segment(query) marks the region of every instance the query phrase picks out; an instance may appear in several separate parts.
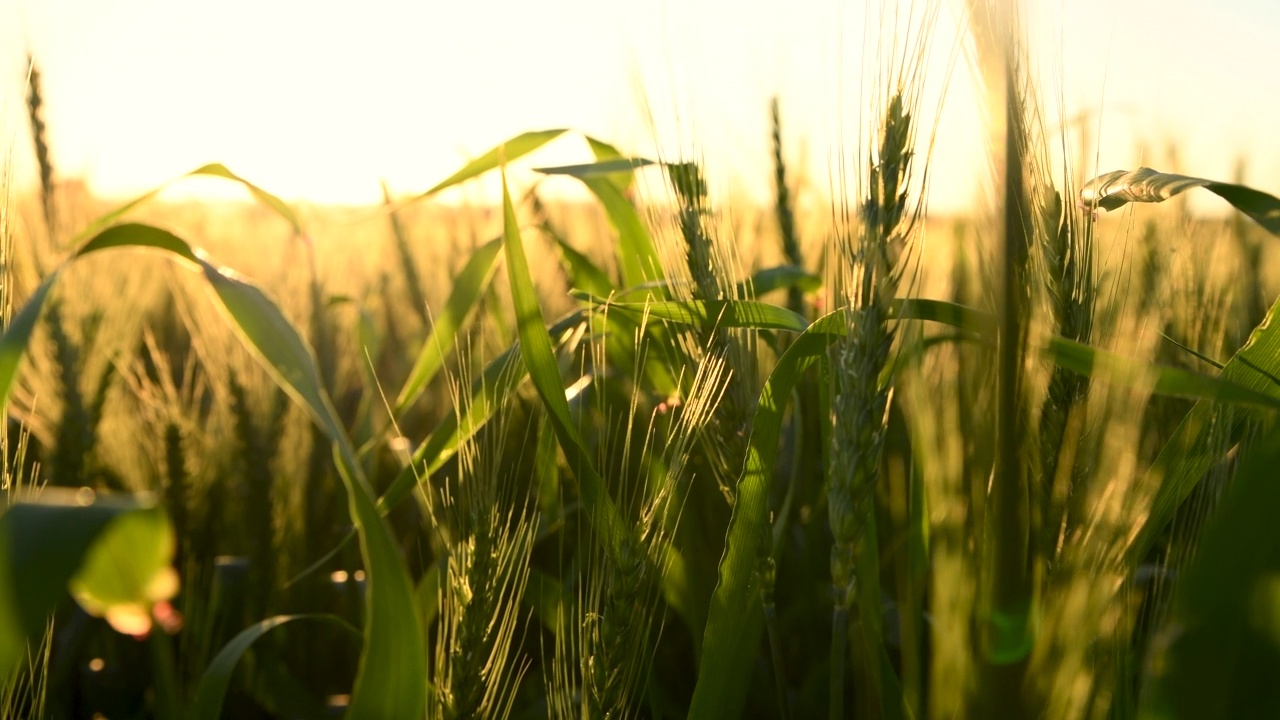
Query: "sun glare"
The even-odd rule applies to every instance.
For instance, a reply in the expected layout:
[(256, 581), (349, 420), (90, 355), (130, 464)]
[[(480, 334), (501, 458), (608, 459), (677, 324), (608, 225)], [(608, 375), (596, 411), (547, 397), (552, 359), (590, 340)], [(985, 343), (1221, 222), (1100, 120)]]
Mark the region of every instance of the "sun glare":
[[(768, 131), (768, 98), (780, 96), (786, 126), (812, 177), (825, 177), (857, 117), (856, 65), (887, 29), (866, 26), (869, 15), (862, 3), (801, 2), (780, 13), (775, 5), (708, 0), (689, 3), (495, 2), (427, 4), (384, 0), (356, 5), (226, 2), (211, 5), (159, 1), (1, 0), (5, 144), (20, 186), (31, 187), (35, 162), (28, 157), (23, 103), (27, 51), (35, 54), (42, 76), (47, 123), (62, 177), (83, 177), (97, 194), (127, 197), (208, 162), (220, 162), (287, 199), (326, 203), (378, 202), (381, 179), (401, 193), (424, 189), (499, 140), (535, 128), (567, 127), (612, 140), (637, 154), (673, 157), (694, 153), (705, 159), (716, 190), (758, 199), (769, 196), (768, 156), (755, 150)], [(1251, 182), (1280, 187), (1280, 149), (1262, 119), (1280, 114), (1280, 98), (1265, 92), (1267, 68), (1280, 67), (1280, 46), (1267, 40), (1280, 11), (1234, 3), (1086, 1), (1046, 6), (1037, 48), (1052, 98), (1062, 97), (1072, 132), (1089, 132), (1099, 171), (1138, 163), (1231, 178), (1238, 158), (1247, 156)], [(964, 54), (938, 52), (935, 63), (954, 63), (932, 180), (932, 205), (943, 212), (970, 207), (983, 174), (981, 122)], [(584, 149), (562, 141), (536, 157), (543, 164), (581, 161)], [(943, 46), (960, 33), (954, 12), (937, 23)], [(220, 192), (211, 184), (180, 192), (201, 195)], [(491, 200), (493, 185), (470, 191)]]

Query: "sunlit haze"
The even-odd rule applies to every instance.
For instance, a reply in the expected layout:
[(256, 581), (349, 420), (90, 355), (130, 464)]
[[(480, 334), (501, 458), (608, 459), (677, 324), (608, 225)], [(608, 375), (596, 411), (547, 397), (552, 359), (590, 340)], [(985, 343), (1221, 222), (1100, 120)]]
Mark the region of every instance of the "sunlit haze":
[[(719, 192), (763, 199), (769, 189), (768, 100), (780, 96), (787, 142), (813, 187), (827, 191), (832, 157), (856, 144), (859, 61), (878, 28), (866, 29), (864, 4), (825, 0), (772, 3), (707, 0), (619, 3), (570, 0), (551, 2), (396, 2), (329, 3), (160, 0), (0, 0), (4, 147), (19, 187), (29, 187), (35, 175), (24, 109), (25, 55), (30, 48), (40, 68), (55, 166), (61, 177), (83, 177), (97, 194), (126, 197), (208, 162), (218, 162), (291, 201), (363, 203), (379, 200), (382, 178), (398, 193), (425, 189), (497, 142), (525, 130), (568, 126), (610, 141), (631, 153), (672, 157), (695, 151), (706, 161)], [(1280, 63), (1280, 3), (1173, 0), (1058, 0), (1040, 21), (1033, 50), (1051, 77), (1041, 90), (1065, 98), (1067, 117), (1088, 113), (1102, 171), (1144, 164), (1172, 170), (1169, 148), (1176, 147), (1178, 171), (1221, 179), (1233, 179), (1238, 159), (1245, 158), (1249, 183), (1280, 192), (1280, 147), (1274, 129), (1280, 106), (1272, 75)], [(981, 193), (989, 173), (969, 63), (953, 48), (959, 25), (955, 12), (940, 17), (933, 50), (936, 67), (954, 66), (934, 157), (931, 206), (942, 211), (964, 210)], [(564, 139), (537, 155), (536, 164), (583, 161), (586, 147)], [(1210, 210), (1218, 201), (1210, 196), (1194, 204)]]

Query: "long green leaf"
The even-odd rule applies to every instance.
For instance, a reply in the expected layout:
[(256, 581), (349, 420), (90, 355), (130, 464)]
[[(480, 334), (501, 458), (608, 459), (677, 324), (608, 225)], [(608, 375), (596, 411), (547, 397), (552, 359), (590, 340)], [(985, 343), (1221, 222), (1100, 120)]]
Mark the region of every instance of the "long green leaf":
[(453, 287), (441, 312), (433, 317), (433, 326), (418, 356), (408, 379), (396, 399), (395, 414), (399, 416), (420, 397), (423, 390), (443, 365), (445, 359), (454, 346), (458, 332), (475, 310), (496, 269), (496, 259), (501, 247), (501, 239), (497, 238), (477, 248), (455, 279)]
[(598, 475), (571, 419), (563, 382), (530, 273), (514, 209), (503, 175), (504, 244), (511, 293), (517, 321), (521, 355), (531, 380), (548, 412), (548, 416), (570, 467), (577, 478), (582, 502), (597, 533), (603, 539), (608, 557), (616, 564), (623, 558), (630, 543), (628, 526), (624, 524), (602, 478)]
[(278, 615), (259, 622), (240, 632), (219, 651), (202, 675), (191, 704), (189, 717), (195, 720), (215, 720), (222, 717), (222, 705), (235, 669), (243, 655), (260, 639), (276, 628), (297, 621), (319, 621), (329, 623), (348, 631), (356, 637), (360, 638), (360, 632), (338, 616), (323, 614)]
[(552, 140), (566, 133), (567, 129), (550, 129), (552, 130), (533, 131), (522, 133), (499, 144), (484, 154), (468, 163), (460, 170), (431, 188), (408, 201), (409, 202), (426, 198), (500, 167), (505, 162), (511, 162), (541, 147)]
[(79, 243), (92, 236), (114, 223), (134, 208), (153, 198), (167, 188), (186, 178), (197, 176), (218, 177), (236, 182), (244, 186), (257, 200), (273, 210), (290, 225), (296, 234), (304, 234), (300, 221), (294, 212), (279, 198), (231, 171), (220, 163), (211, 163), (196, 169), (184, 175), (166, 182), (107, 213), (98, 218), (76, 237), (75, 242)]
[[(1075, 372), (1122, 386), (1150, 387), (1156, 394), (1194, 399), (1209, 399), (1233, 404), (1280, 409), (1280, 402), (1270, 394), (1237, 382), (1232, 377), (1208, 375), (1134, 359), (1057, 336), (1050, 336), (1038, 349), (1049, 361)], [(697, 301), (617, 302), (575, 293), (576, 297), (638, 316), (646, 312), (667, 321), (699, 326), (713, 320), (723, 326), (801, 331), (807, 327), (804, 319), (785, 308), (757, 301)], [(924, 320), (954, 326), (992, 339), (995, 332), (994, 316), (948, 301), (921, 299), (899, 299), (893, 305), (893, 317), (898, 320)]]
[(586, 295), (582, 293), (571, 293), (577, 298), (601, 306), (616, 309), (636, 317), (646, 316), (678, 323), (702, 327), (712, 325), (728, 328), (777, 329), (803, 332), (808, 326), (808, 322), (801, 316), (785, 308), (767, 303), (747, 300), (619, 302)]
[(1080, 191), (1081, 205), (1102, 207), (1107, 210), (1114, 210), (1130, 202), (1151, 203), (1161, 202), (1193, 188), (1202, 187), (1220, 196), (1274, 235), (1280, 235), (1280, 199), (1264, 192), (1240, 185), (1181, 175), (1160, 172), (1144, 167), (1131, 171), (1114, 171), (1097, 177), (1086, 184)]
[[(598, 162), (615, 161), (619, 160), (630, 159), (614, 146), (588, 135), (584, 136), (593, 154)], [(634, 168), (629, 168), (623, 171), (612, 173), (607, 176), (610, 181), (614, 183), (618, 190), (625, 194), (633, 187), (635, 180)]]
[(652, 237), (642, 221), (635, 207), (615, 182), (604, 176), (588, 176), (580, 178), (582, 182), (599, 200), (618, 236), (617, 253), (621, 269), (623, 287), (662, 279), (662, 266)]
[(785, 350), (764, 386), (752, 421), (746, 463), (736, 491), (736, 498), (705, 630), (698, 679), (689, 713), (691, 719), (741, 717), (746, 698), (747, 688), (756, 659), (764, 622), (756, 575), (762, 558), (768, 554), (771, 541), (768, 501), (785, 406), (803, 372), (824, 355), (829, 344), (843, 333), (846, 323), (843, 311), (836, 311), (818, 320)]
[(566, 239), (557, 235), (553, 237), (557, 245), (569, 276), (570, 287), (597, 296), (610, 296), (616, 288), (605, 272), (598, 267), (585, 255), (572, 246)]
[(630, 172), (643, 167), (654, 165), (654, 161), (642, 158), (615, 158), (591, 163), (533, 168), (537, 172), (550, 175), (563, 175), (581, 179), (590, 177), (605, 176)]
[(747, 292), (748, 288), (747, 283), (739, 283), (738, 290), (738, 297), (759, 297), (774, 291), (794, 288), (807, 292), (815, 291), (822, 286), (822, 278), (796, 265), (781, 265), (761, 270), (752, 275), (750, 283), (751, 294)]

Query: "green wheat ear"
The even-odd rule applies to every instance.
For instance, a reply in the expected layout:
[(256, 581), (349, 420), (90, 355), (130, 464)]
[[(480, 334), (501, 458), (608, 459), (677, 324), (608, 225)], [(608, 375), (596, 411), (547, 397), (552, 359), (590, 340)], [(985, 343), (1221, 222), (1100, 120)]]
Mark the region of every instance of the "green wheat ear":
[(41, 84), (41, 75), (33, 56), (29, 52), (27, 56), (28, 75), (27, 80), (27, 109), (33, 146), (35, 151), (40, 180), (42, 207), (47, 232), (50, 239), (55, 239), (57, 234), (54, 189), (54, 171), (51, 156), (47, 130), (43, 115), (43, 98)]

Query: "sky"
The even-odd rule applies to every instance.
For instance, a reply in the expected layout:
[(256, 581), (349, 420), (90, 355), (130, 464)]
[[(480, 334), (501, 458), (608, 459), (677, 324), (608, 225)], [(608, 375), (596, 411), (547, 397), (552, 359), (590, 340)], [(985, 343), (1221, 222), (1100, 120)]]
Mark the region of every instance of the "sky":
[[(82, 177), (96, 193), (125, 198), (209, 162), (219, 162), (289, 201), (364, 203), (379, 200), (381, 179), (402, 194), (424, 190), (502, 140), (525, 130), (567, 127), (613, 142), (629, 153), (675, 159), (694, 154), (706, 163), (717, 194), (764, 199), (770, 191), (768, 101), (780, 97), (788, 154), (818, 192), (829, 192), (834, 160), (857, 149), (862, 59), (885, 33), (861, 2), (720, 0), (372, 1), (342, 3), (245, 0), (0, 0), (0, 148), (19, 186), (35, 181), (24, 106), (25, 54), (30, 48), (40, 67), (55, 168), (62, 177)], [(1280, 96), (1273, 77), (1280, 60), (1280, 3), (1243, 0), (1038, 0), (1031, 46), (1048, 79), (1041, 87), (1065, 102), (1046, 111), (1050, 124), (1087, 112), (1100, 172), (1143, 164), (1173, 170), (1168, 148), (1177, 147), (1177, 170), (1217, 179), (1232, 179), (1243, 156), (1249, 183), (1280, 195)], [(931, 208), (961, 212), (985, 192), (991, 173), (971, 65), (957, 49), (959, 0), (949, 0), (937, 23), (929, 70), (933, 105), (945, 90), (933, 158)], [(582, 141), (560, 140), (530, 161), (533, 165), (581, 162), (590, 158)], [(1192, 204), (1214, 210), (1211, 196)]]

